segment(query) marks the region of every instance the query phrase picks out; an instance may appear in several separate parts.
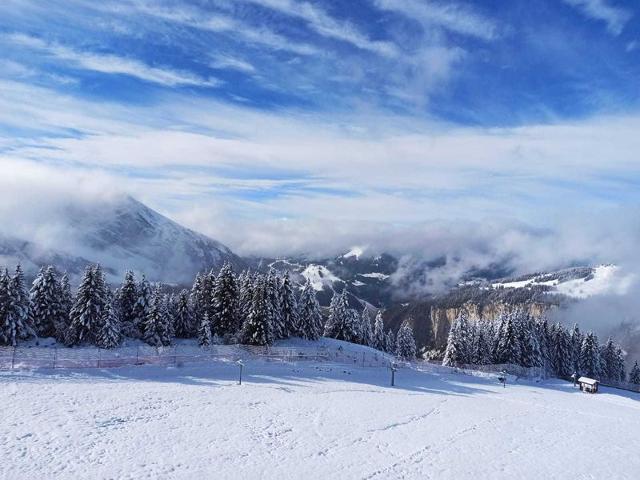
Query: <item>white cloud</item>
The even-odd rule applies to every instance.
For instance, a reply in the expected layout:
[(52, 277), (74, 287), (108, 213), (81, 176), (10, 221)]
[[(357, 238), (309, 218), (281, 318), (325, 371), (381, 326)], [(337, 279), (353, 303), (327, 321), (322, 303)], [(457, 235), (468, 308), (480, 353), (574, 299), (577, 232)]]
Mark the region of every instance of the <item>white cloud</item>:
[(625, 26), (633, 16), (631, 12), (623, 8), (611, 5), (605, 0), (564, 0), (564, 2), (578, 9), (584, 15), (593, 19), (602, 21), (606, 23), (608, 31), (613, 35), (617, 35), (621, 34)]
[(139, 2), (132, 5), (119, 5), (115, 7), (109, 7), (110, 11), (121, 14), (128, 12), (139, 13), (165, 21), (180, 24), (192, 28), (219, 33), (229, 34), (232, 38), (270, 49), (290, 52), (301, 55), (316, 55), (321, 53), (316, 47), (300, 41), (294, 41), (276, 32), (264, 25), (254, 25), (240, 19), (221, 13), (214, 13), (195, 8), (177, 7), (168, 8), (144, 2)]
[(79, 51), (59, 44), (46, 42), (38, 38), (22, 34), (9, 34), (2, 37), (5, 41), (11, 44), (40, 51), (52, 58), (66, 63), (76, 68), (109, 74), (119, 74), (131, 76), (142, 80), (166, 86), (174, 86), (187, 85), (207, 87), (214, 87), (220, 84), (219, 80), (212, 77), (203, 78), (193, 74), (168, 68), (161, 68), (147, 65), (137, 60), (114, 55)]
[(226, 55), (215, 55), (213, 61), (211, 65), (213, 68), (222, 69), (234, 70), (242, 72), (251, 74), (256, 72), (256, 68), (250, 63), (242, 59)]
[(386, 56), (396, 56), (400, 53), (392, 42), (371, 40), (350, 23), (345, 21), (339, 21), (332, 17), (324, 10), (310, 3), (290, 0), (245, 0), (277, 11), (283, 14), (303, 19), (311, 29), (323, 36), (343, 41), (363, 50), (368, 50)]
[(374, 0), (374, 4), (380, 9), (401, 14), (422, 24), (427, 27), (440, 27), (455, 33), (476, 37), (485, 40), (492, 40), (497, 36), (498, 28), (494, 21), (458, 4), (416, 0)]

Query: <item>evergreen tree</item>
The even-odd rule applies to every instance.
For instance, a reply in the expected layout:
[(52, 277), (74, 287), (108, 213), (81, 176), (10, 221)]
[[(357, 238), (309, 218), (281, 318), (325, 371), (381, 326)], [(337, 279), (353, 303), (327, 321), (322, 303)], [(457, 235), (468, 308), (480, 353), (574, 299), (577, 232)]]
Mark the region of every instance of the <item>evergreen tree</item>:
[(572, 357), (571, 350), (572, 352), (571, 337), (567, 330), (559, 324), (557, 324), (554, 330), (553, 353), (553, 368), (556, 374), (560, 377), (569, 377), (573, 372)]
[(215, 326), (214, 333), (219, 336), (228, 339), (239, 330), (238, 306), (239, 296), (236, 280), (232, 268), (230, 264), (225, 264), (218, 274), (214, 287), (212, 299), (215, 313)]
[(270, 307), (271, 316), (270, 321), (271, 329), (274, 340), (285, 338), (285, 327), (282, 308), (282, 300), (280, 296), (280, 279), (274, 268), (271, 267), (266, 278), (266, 287), (267, 297)]
[(470, 329), (466, 311), (462, 310), (451, 326), (448, 338), (443, 361), (443, 365), (448, 366), (458, 366), (468, 364), (472, 361), (470, 349), (470, 337), (469, 333)]
[(638, 361), (635, 361), (634, 365), (631, 370), (629, 376), (629, 382), (635, 385), (640, 385), (640, 366), (638, 365)]
[(301, 293), (299, 304), (299, 315), (298, 313), (299, 322), (298, 335), (309, 340), (318, 340), (323, 332), (323, 321), (318, 302), (316, 298), (315, 290), (308, 279)]
[(171, 341), (169, 323), (170, 321), (164, 296), (158, 286), (152, 294), (147, 316), (144, 323), (144, 335), (143, 340), (150, 345), (157, 347), (170, 345)]
[(395, 351), (395, 341), (396, 339), (391, 329), (389, 329), (385, 336), (385, 340), (384, 351), (388, 353), (393, 354)]
[(30, 335), (25, 332), (34, 332), (33, 326), (30, 320), (30, 301), (23, 272), (20, 264), (18, 264), (15, 270), (15, 273), (11, 280), (11, 288), (13, 292), (14, 302), (14, 313), (17, 323), (21, 325), (25, 325), (27, 330), (18, 328), (19, 332), (21, 329), (25, 335)]
[(241, 277), (240, 283), (239, 302), (239, 325), (242, 326), (248, 317), (251, 310), (253, 294), (253, 287), (255, 280), (253, 276), (250, 272), (245, 272)]
[(572, 367), (574, 372), (581, 372), (580, 362), (581, 348), (582, 348), (583, 336), (577, 324), (574, 324), (571, 334), (571, 353)]
[(70, 314), (73, 304), (73, 297), (69, 280), (67, 273), (64, 273), (61, 279), (59, 292), (60, 298), (59, 304), (61, 311), (61, 322), (57, 327), (55, 335), (58, 342), (64, 342), (70, 325)]
[(134, 273), (131, 271), (127, 271), (121, 286), (116, 297), (121, 317), (122, 330), (122, 334), (128, 337), (135, 338), (139, 338), (140, 334), (137, 321), (138, 318), (136, 308), (139, 296), (138, 287), (136, 284)]
[(475, 348), (472, 357), (474, 365), (486, 365), (491, 363), (492, 343), (492, 333), (490, 330), (490, 323), (485, 321), (476, 322), (476, 335)]
[(273, 319), (273, 308), (270, 296), (270, 288), (271, 280), (267, 277), (259, 276), (254, 288), (251, 310), (243, 328), (243, 333), (244, 343), (252, 345), (270, 345), (274, 339), (273, 329), (271, 323)]
[(23, 318), (19, 313), (19, 309), (18, 305), (19, 299), (16, 293), (13, 289), (13, 282), (6, 268), (0, 275), (0, 345), (17, 346), (17, 340), (31, 336), (36, 334), (30, 324), (25, 322)]
[(508, 314), (505, 321), (504, 321), (502, 330), (499, 334), (499, 339), (497, 347), (496, 356), (497, 363), (502, 364), (519, 364), (522, 358), (519, 332), (517, 330), (517, 325), (514, 321), (514, 314)]
[(597, 337), (590, 331), (584, 338), (580, 352), (580, 373), (585, 376), (599, 378), (601, 371), (601, 366), (600, 355)]
[(143, 274), (142, 277), (136, 288), (137, 292), (137, 298), (133, 310), (133, 322), (127, 325), (127, 334), (135, 338), (143, 338), (145, 325), (149, 312), (152, 293), (151, 287), (145, 276)]
[(373, 338), (373, 342), (372, 346), (377, 349), (383, 351), (385, 350), (385, 342), (384, 323), (381, 310), (378, 310), (375, 318), (374, 325)]
[(210, 346), (213, 343), (211, 323), (209, 319), (208, 313), (205, 312), (200, 321), (198, 328), (197, 335), (199, 346), (204, 347)]
[(605, 345), (601, 349), (600, 353), (601, 363), (601, 368), (602, 376), (607, 379), (617, 381), (619, 377), (619, 366), (617, 360), (617, 349), (611, 337), (609, 337)]
[(34, 281), (30, 291), (31, 319), (32, 324), (38, 336), (43, 337), (51, 337), (56, 335), (59, 330), (64, 330), (66, 326), (64, 315), (61, 304), (60, 286), (56, 277), (55, 271), (53, 267), (42, 268)]
[(189, 292), (185, 289), (183, 289), (178, 296), (174, 314), (173, 321), (175, 336), (179, 338), (192, 338), (196, 333), (196, 325), (192, 310)]
[(283, 334), (285, 338), (297, 335), (300, 331), (299, 322), (298, 307), (296, 298), (290, 278), (289, 272), (285, 272), (281, 283), (279, 297), (280, 295), (281, 316), (283, 324)]
[(121, 339), (121, 321), (118, 303), (115, 299), (107, 295), (108, 300), (106, 302), (102, 318), (101, 324), (98, 330), (96, 341), (96, 345), (101, 348), (108, 349), (114, 348), (120, 345)]
[(620, 382), (625, 382), (626, 378), (626, 373), (624, 357), (624, 353), (620, 346), (616, 344), (616, 352), (615, 361), (616, 369), (615, 367), (616, 373), (616, 380)]
[(406, 320), (402, 325), (398, 331), (396, 342), (396, 347), (395, 352), (398, 357), (403, 359), (410, 360), (414, 359), (417, 351), (413, 330), (410, 325), (410, 321)]
[(70, 314), (70, 322), (65, 341), (68, 345), (75, 345), (86, 341), (94, 344), (103, 318), (105, 306), (105, 284), (101, 269), (96, 266), (88, 266), (85, 270), (84, 274), (77, 292), (76, 298)]
[[(350, 342), (356, 342), (359, 337), (358, 327), (359, 321), (359, 315), (348, 308), (348, 294), (345, 288), (341, 294), (334, 294), (330, 308), (329, 317), (325, 329), (324, 336)], [(395, 338), (390, 348), (394, 349)]]
[(369, 311), (369, 309), (365, 306), (360, 316), (360, 336), (359, 340), (362, 345), (373, 346), (373, 333)]

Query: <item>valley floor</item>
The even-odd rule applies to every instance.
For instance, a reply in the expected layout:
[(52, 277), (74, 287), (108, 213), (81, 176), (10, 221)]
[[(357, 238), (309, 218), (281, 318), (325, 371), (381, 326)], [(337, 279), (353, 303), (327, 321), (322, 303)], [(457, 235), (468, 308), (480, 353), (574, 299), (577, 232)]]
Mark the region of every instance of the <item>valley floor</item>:
[(600, 395), (583, 394), (562, 382), (508, 384), (506, 389), (488, 378), (399, 370), (395, 389), (389, 386), (389, 371), (382, 368), (357, 368), (319, 363), (283, 364), (257, 361), (247, 363), (243, 385), (237, 385), (237, 365), (220, 363), (195, 367), (133, 367), (110, 370), (7, 372), (0, 374), (0, 478), (21, 479), (48, 478), (110, 478), (277, 479), (300, 478), (383, 479), (396, 478), (473, 479), (492, 478), (637, 478), (640, 465), (640, 395), (604, 389)]

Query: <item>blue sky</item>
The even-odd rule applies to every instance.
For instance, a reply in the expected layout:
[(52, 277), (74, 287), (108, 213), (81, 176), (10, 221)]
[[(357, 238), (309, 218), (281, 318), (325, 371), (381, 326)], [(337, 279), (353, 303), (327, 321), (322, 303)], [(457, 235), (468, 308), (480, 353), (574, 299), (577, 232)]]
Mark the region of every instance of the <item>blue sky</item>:
[[(270, 254), (346, 248), (352, 243), (372, 243), (385, 238), (381, 248), (391, 248), (399, 235), (418, 237), (430, 226), (445, 221), (494, 223), (507, 246), (513, 225), (549, 229), (595, 214), (624, 218), (638, 204), (640, 176), (638, 128), (640, 124), (640, 5), (635, 1), (605, 0), (473, 1), (389, 0), (199, 0), (169, 2), (145, 0), (61, 1), (5, 0), (0, 8), (0, 152), (6, 191), (15, 194), (16, 185), (60, 197), (80, 184), (83, 195), (116, 191), (131, 193), (178, 220), (230, 244), (241, 252)], [(586, 248), (579, 255), (597, 257), (595, 250)]]

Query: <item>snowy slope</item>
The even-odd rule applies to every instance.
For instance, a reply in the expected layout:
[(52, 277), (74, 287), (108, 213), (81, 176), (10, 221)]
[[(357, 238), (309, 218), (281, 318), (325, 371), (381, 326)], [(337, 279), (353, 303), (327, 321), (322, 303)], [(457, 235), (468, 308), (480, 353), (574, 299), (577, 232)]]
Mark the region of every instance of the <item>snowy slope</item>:
[(639, 394), (615, 394), (606, 388), (598, 395), (582, 394), (563, 382), (513, 384), (504, 389), (491, 379), (451, 374), (436, 374), (400, 369), (395, 389), (389, 386), (389, 371), (383, 368), (357, 368), (318, 363), (283, 364), (248, 360), (242, 387), (236, 384), (237, 365), (221, 363), (187, 368), (136, 367), (110, 370), (0, 374), (0, 398), (4, 411), (0, 418), (1, 478), (21, 479), (130, 478), (178, 479), (206, 478), (227, 479), (247, 478), (444, 479), (637, 478), (640, 419)]
[(510, 281), (504, 281), (492, 283), (492, 288), (529, 288), (533, 286), (542, 286), (549, 287), (551, 292), (574, 298), (586, 298), (592, 296), (609, 294), (624, 295), (635, 280), (635, 275), (623, 272), (617, 265), (600, 265), (592, 268), (575, 269), (576, 275), (567, 275), (565, 271), (533, 275), (520, 280)]

